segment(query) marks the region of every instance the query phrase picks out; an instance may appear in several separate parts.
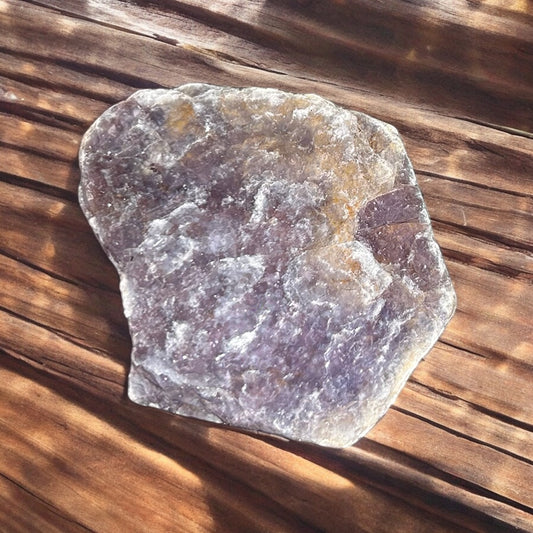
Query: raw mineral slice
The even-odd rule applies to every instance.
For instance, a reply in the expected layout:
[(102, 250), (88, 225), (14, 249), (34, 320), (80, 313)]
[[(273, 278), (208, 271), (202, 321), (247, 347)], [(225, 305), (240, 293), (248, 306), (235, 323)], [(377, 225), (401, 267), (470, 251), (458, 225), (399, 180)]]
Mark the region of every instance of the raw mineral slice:
[(343, 109), (320, 97), (259, 88), (234, 89), (201, 84), (190, 84), (171, 90), (142, 90), (106, 111), (85, 134), (80, 151), (81, 178), (79, 202), (96, 235), (120, 274), (120, 287), (133, 343), (128, 395), (135, 402), (184, 415), (332, 447), (350, 446), (370, 429), (393, 402), (418, 362), (426, 355), (455, 311), (455, 294), (432, 229), (413, 171), (396, 128), (365, 115)]

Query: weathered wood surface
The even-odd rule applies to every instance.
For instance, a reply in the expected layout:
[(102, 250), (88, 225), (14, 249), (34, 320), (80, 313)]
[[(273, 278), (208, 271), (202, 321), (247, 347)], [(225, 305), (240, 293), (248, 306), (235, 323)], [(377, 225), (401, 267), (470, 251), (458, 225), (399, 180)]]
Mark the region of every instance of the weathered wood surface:
[[(0, 531), (52, 531), (288, 531), (376, 532), (533, 531), (533, 4), (527, 0), (389, 0), (293, 0), (162, 0), (54, 0), (32, 1), (0, 0)], [(77, 204), (77, 150), (82, 133), (103, 110), (139, 88), (178, 85), (192, 80), (231, 85), (258, 85), (318, 94), (395, 124), (405, 139), (458, 294), (458, 311), (440, 341), (418, 368), (393, 407), (368, 436), (347, 451), (333, 451), (234, 432), (135, 406), (124, 397), (130, 342), (122, 312), (116, 274), (98, 246)]]

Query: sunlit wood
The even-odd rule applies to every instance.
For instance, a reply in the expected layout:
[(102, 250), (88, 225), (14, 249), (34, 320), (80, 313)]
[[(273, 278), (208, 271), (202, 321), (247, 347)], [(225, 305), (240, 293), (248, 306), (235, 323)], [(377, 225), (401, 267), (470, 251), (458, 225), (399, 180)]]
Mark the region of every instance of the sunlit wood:
[[(159, 2), (124, 0), (0, 0), (0, 531), (254, 532), (372, 532), (533, 531), (533, 82), (533, 3), (523, 0), (376, 1), (372, 0), (192, 0)], [(121, 306), (117, 275), (96, 241), (79, 208), (76, 195), (79, 178), (77, 151), (82, 134), (103, 110), (140, 88), (173, 86), (192, 81), (238, 86), (261, 85), (299, 92), (313, 92), (396, 125), (405, 141), (459, 297), (457, 313), (439, 342), (418, 367), (391, 410), (357, 446), (344, 450), (330, 450), (236, 432), (133, 405), (124, 396), (131, 344)]]

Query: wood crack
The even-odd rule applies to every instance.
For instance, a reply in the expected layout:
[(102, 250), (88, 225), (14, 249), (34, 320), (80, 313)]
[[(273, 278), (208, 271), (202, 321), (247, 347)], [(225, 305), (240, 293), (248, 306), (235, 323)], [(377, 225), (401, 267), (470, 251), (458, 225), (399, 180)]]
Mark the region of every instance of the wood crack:
[(505, 245), (509, 250), (513, 250), (519, 252), (533, 252), (533, 244), (530, 245), (515, 239), (509, 238), (503, 235), (491, 231), (487, 231), (479, 228), (467, 227), (461, 224), (435, 217), (430, 213), (431, 222), (437, 222), (444, 227), (450, 228), (459, 233), (464, 235), (468, 235), (484, 241), (498, 245)]
[[(418, 468), (417, 472), (421, 474), (428, 472), (434, 477), (454, 487), (459, 488), (467, 493), (490, 500), (497, 502), (509, 507), (518, 509), (530, 515), (532, 511), (529, 507), (523, 505), (474, 483), (438, 468), (431, 463), (405, 452), (400, 452), (389, 446), (378, 442), (372, 441), (372, 443), (386, 450), (390, 450), (393, 455), (399, 455), (406, 458), (411, 468), (416, 464)], [(479, 513), (481, 520), (485, 521), (485, 525), (492, 527), (491, 531), (497, 532), (502, 531), (508, 528), (513, 530), (523, 531), (520, 529), (509, 525), (505, 520), (499, 519), (483, 511), (476, 511)], [(456, 505), (460, 505), (460, 503), (448, 497), (447, 500)], [(417, 417), (406, 411), (406, 416)], [(433, 497), (433, 492), (429, 491), (428, 497)]]
[(47, 275), (54, 279), (71, 285), (77, 287), (82, 287), (80, 288), (88, 287), (112, 294), (116, 294), (120, 295), (120, 290), (114, 289), (106, 285), (95, 283), (90, 283), (89, 281), (65, 277), (56, 272), (39, 266), (33, 263), (6, 251), (0, 248), (0, 255), (1, 255), (15, 261), (32, 269)]
[[(0, 311), (4, 312), (18, 319), (43, 329), (58, 336), (73, 345), (89, 351), (99, 356), (112, 357), (112, 354), (83, 342), (83, 339), (79, 339), (59, 329), (50, 326), (44, 323), (32, 319), (3, 306), (0, 306)], [(125, 340), (129, 337), (123, 336)]]
[(467, 266), (478, 268), (497, 274), (509, 279), (520, 279), (529, 282), (533, 282), (533, 273), (503, 265), (495, 264), (487, 260), (484, 260), (475, 255), (460, 252), (444, 246), (440, 246), (444, 256)]
[[(459, 184), (473, 187), (496, 193), (501, 193), (507, 195), (515, 196), (519, 198), (533, 198), (533, 195), (496, 187), (490, 186), (484, 183), (476, 182), (459, 178), (445, 174), (415, 168), (414, 171), (417, 176), (428, 176), (428, 177), (440, 179)], [(471, 204), (475, 206), (477, 204)]]
[(533, 139), (533, 132), (518, 129), (504, 126), (505, 125), (495, 124), (488, 122), (474, 119), (470, 117), (465, 117), (453, 115), (447, 115), (453, 118), (473, 124), (480, 125), (489, 128), (516, 136), (521, 137), (528, 139)]
[[(462, 397), (439, 388), (431, 386), (421, 381), (411, 377), (410, 382), (436, 395), (453, 401), (462, 402), (470, 406), (473, 410), (501, 421), (509, 425), (528, 432), (533, 433), (533, 424), (529, 424), (482, 406)], [(533, 460), (527, 458), (509, 451), (501, 447), (489, 444), (484, 441), (476, 439), (465, 434), (457, 431), (457, 435), (481, 444), (486, 445), (496, 450), (511, 456), (519, 460), (527, 463), (533, 465)], [(420, 416), (413, 412), (411, 413), (415, 416)], [(435, 427), (440, 427), (437, 423)], [(446, 426), (442, 426), (443, 430)]]
[(26, 120), (43, 124), (47, 126), (64, 129), (70, 132), (81, 134), (88, 126), (84, 121), (42, 109), (38, 109), (18, 102), (8, 102), (0, 100), (0, 112), (20, 117)]
[(51, 198), (63, 200), (76, 205), (78, 204), (78, 199), (76, 193), (63, 188), (27, 178), (21, 176), (0, 171), (0, 181), (12, 185), (19, 187), (23, 189), (28, 189), (42, 194)]
[[(405, 414), (416, 418), (455, 436), (486, 447), (513, 458), (521, 462), (531, 465), (533, 465), (533, 461), (522, 456), (509, 451), (504, 448), (488, 443), (487, 442), (446, 426), (417, 413), (401, 407), (394, 405), (390, 408), (392, 409)], [(425, 384), (415, 381), (419, 385), (439, 395), (443, 395), (437, 389), (433, 389)], [(523, 506), (521, 510), (533, 511), (533, 508)], [(465, 400), (461, 400), (475, 408), (476, 406)]]
[(96, 533), (96, 531), (86, 526), (80, 522), (63, 513), (59, 508), (49, 501), (41, 497), (27, 487), (3, 473), (0, 471), (0, 477), (11, 483), (15, 485), (20, 489), (29, 495), (42, 503), (53, 513), (60, 518), (68, 522), (81, 528), (85, 531), (92, 533)]
[[(485, 496), (530, 514), (533, 514), (533, 508), (518, 502), (484, 487), (476, 483), (467, 480), (445, 471), (431, 463), (405, 452), (401, 452), (407, 456), (440, 471), (442, 480), (446, 480), (454, 485), (463, 487), (481, 496)], [(422, 421), (455, 436), (473, 443), (481, 445), (514, 458), (520, 460), (526, 464), (530, 464), (530, 462), (519, 456), (518, 458), (511, 454), (506, 450), (496, 449), (484, 442), (456, 431), (446, 426), (439, 424), (434, 421), (394, 405), (390, 409)]]

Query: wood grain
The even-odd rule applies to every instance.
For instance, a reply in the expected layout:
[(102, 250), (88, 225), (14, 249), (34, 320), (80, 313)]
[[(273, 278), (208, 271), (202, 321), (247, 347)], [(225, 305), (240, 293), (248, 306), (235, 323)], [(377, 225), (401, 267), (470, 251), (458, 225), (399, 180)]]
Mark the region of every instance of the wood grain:
[[(533, 64), (533, 6), (525, 0), (372, 1), (368, 0), (218, 0), (150, 0), (32, 1), (0, 0), (0, 531), (167, 531), (370, 532), (533, 531)], [(226, 429), (137, 406), (127, 400), (125, 390), (131, 345), (121, 305), (117, 275), (97, 243), (77, 204), (77, 150), (84, 131), (104, 109), (142, 87), (172, 87), (192, 80), (236, 86), (259, 85), (300, 92), (312, 92), (390, 122), (401, 130), (458, 294), (458, 311), (441, 339), (416, 370), (395, 404), (364, 440), (347, 450), (328, 450)]]

